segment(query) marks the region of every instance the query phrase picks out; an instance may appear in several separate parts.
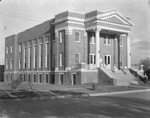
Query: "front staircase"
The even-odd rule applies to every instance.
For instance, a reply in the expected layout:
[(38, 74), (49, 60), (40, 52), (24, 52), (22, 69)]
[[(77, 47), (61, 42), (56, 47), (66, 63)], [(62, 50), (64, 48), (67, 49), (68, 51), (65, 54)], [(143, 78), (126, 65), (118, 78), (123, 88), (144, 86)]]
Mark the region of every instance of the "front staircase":
[(107, 69), (103, 68), (99, 68), (99, 74), (100, 72), (99, 78), (100, 82), (104, 82), (104, 83), (108, 82), (110, 84), (117, 86), (128, 86), (132, 84), (137, 85), (139, 84), (137, 80), (136, 82), (136, 78), (128, 71), (130, 70), (118, 70), (114, 71)]

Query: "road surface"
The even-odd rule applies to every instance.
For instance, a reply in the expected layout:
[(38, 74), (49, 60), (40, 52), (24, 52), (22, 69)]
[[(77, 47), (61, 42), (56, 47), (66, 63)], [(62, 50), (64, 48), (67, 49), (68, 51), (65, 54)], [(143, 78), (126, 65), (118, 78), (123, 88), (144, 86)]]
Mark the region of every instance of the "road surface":
[(92, 97), (72, 98), (62, 99), (58, 99), (42, 101), (36, 101), (16, 102), (0, 102), (0, 112), (2, 116), (2, 118), (150, 118), (150, 92), (140, 92), (142, 93), (123, 94), (111, 96)]

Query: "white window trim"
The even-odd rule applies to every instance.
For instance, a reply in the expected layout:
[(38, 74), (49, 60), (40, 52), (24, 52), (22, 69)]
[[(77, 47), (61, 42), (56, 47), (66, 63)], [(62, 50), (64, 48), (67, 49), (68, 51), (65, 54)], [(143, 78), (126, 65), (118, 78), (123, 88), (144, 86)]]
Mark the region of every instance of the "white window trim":
[[(109, 36), (105, 36), (104, 39), (105, 41), (106, 39), (106, 45), (104, 42), (104, 45), (110, 46), (111, 44), (111, 39), (109, 39)], [(110, 44), (108, 44), (108, 40), (110, 40)]]
[[(80, 57), (80, 53), (74, 53), (76, 54), (74, 55), (79, 54), (79, 63), (81, 63)], [(76, 62), (76, 56), (75, 58), (75, 64)]]
[(12, 46), (10, 46), (10, 53), (12, 53)]
[[(94, 64), (94, 55), (95, 57), (95, 62), (96, 64), (96, 54), (92, 53), (90, 53), (90, 64), (93, 64)], [(92, 54), (92, 58), (93, 62), (91, 63), (91, 56)]]
[[(81, 33), (79, 31), (75, 31), (75, 42), (78, 42), (79, 43), (81, 39), (80, 36), (81, 38)], [(76, 41), (76, 33), (79, 33), (79, 41)]]
[(8, 47), (6, 47), (6, 54), (8, 54)]
[(25, 68), (26, 60), (26, 46), (24, 46), (23, 53), (23, 68)]
[(60, 61), (59, 66), (62, 67), (63, 67), (63, 54), (64, 53), (60, 52), (59, 57), (59, 63)]
[(63, 37), (62, 37), (63, 35), (63, 31), (59, 31), (59, 43), (63, 43)]
[(48, 67), (48, 54), (47, 56), (48, 50), (47, 50), (49, 42), (47, 41), (46, 40), (45, 47), (45, 67)]
[(31, 66), (31, 45), (29, 45), (28, 50), (28, 68), (32, 67)]
[(21, 69), (21, 58), (19, 58), (19, 69)]
[(41, 66), (42, 64), (42, 43), (39, 43), (39, 68), (43, 67)]
[(9, 60), (7, 58), (6, 61), (6, 69), (8, 69)]
[(19, 52), (21, 52), (22, 48), (21, 50), (22, 46), (20, 43), (18, 47), (19, 48)]

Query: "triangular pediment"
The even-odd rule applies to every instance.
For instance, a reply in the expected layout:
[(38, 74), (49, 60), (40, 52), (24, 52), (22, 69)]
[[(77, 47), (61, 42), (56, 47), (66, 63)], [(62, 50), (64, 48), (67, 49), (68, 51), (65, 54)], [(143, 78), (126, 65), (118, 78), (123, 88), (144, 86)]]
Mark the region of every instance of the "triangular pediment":
[(134, 24), (132, 23), (131, 22), (131, 21), (117, 12), (118, 11), (115, 11), (111, 12), (104, 13), (101, 15), (99, 15), (98, 19), (113, 23), (119, 24), (132, 26)]
[(126, 22), (119, 18), (115, 16), (111, 16), (113, 17), (109, 17), (104, 20), (106, 20), (110, 22), (122, 24), (128, 24)]

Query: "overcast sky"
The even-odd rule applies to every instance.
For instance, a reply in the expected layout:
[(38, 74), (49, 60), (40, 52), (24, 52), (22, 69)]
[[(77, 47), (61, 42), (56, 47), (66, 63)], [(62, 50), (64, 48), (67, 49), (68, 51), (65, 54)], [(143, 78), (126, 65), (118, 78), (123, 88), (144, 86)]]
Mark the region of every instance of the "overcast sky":
[(0, 60), (0, 64), (4, 64), (4, 49), (5, 37), (25, 30), (36, 25), (54, 17), (56, 14), (64, 11), (69, 10), (86, 13), (87, 12), (94, 10), (106, 11), (114, 8), (116, 9), (124, 15), (130, 17), (132, 22), (134, 23), (131, 34), (131, 43), (132, 63), (138, 63), (141, 58), (150, 57), (150, 1), (148, 0), (2, 0), (0, 3), (0, 55), (1, 53)]

